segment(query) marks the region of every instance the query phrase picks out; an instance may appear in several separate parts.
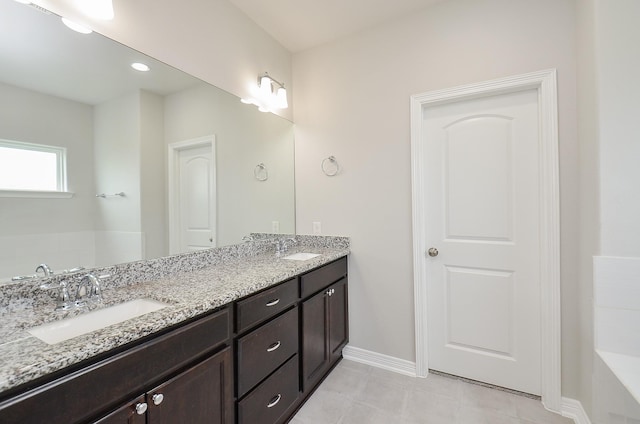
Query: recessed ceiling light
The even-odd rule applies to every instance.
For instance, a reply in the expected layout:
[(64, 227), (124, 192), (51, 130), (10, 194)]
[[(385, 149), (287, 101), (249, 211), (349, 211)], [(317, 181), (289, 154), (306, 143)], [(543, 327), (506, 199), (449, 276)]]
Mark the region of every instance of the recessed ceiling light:
[(77, 32), (84, 34), (90, 34), (92, 31), (89, 27), (79, 24), (68, 19), (64, 17), (60, 18), (64, 24), (69, 28)]
[(146, 72), (150, 70), (150, 67), (147, 65), (142, 63), (136, 62), (137, 63), (132, 63), (131, 66), (134, 69), (142, 72)]

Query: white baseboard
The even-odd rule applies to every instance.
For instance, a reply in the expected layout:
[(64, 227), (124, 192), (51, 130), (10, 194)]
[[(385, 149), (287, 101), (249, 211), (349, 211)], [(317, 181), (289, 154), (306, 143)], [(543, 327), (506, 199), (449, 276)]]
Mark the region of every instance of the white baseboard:
[(369, 365), (375, 367), (395, 372), (409, 376), (416, 377), (416, 363), (386, 355), (347, 345), (343, 350), (342, 354), (345, 359)]
[(576, 424), (592, 424), (587, 414), (582, 405), (579, 401), (573, 399), (562, 397), (562, 415), (566, 417), (574, 420)]

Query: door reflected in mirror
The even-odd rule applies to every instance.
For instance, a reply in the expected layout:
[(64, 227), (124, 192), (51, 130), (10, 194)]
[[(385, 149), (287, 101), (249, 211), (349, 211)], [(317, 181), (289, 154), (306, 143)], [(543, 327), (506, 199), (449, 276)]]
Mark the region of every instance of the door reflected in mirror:
[[(295, 232), (293, 123), (245, 104), (235, 96), (96, 33), (84, 35), (66, 29), (58, 17), (16, 2), (0, 2), (0, 139), (65, 148), (67, 188), (72, 197), (53, 197), (47, 192), (32, 193), (0, 190), (0, 281), (34, 273), (39, 263), (47, 263), (55, 272), (80, 266), (93, 267), (164, 256), (173, 253), (242, 242), (242, 237), (253, 232)], [(179, 146), (210, 139), (210, 162), (206, 164), (199, 158), (179, 157)], [(256, 165), (263, 164), (269, 175), (266, 179), (255, 177)], [(146, 63), (151, 71), (141, 73), (130, 67), (133, 62)], [(184, 160), (187, 166), (175, 167)]]

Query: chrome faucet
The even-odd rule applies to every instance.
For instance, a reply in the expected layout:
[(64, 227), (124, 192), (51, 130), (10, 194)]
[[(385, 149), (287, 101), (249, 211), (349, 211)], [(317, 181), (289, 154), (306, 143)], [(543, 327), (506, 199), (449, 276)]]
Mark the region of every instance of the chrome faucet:
[(276, 245), (276, 256), (279, 256), (283, 254), (287, 251), (289, 247), (287, 243), (290, 242), (295, 245), (296, 241), (294, 238), (288, 238), (286, 239), (280, 239), (276, 240), (274, 244)]
[(83, 306), (87, 303), (87, 299), (92, 301), (99, 302), (102, 300), (101, 287), (99, 279), (92, 274), (89, 273), (81, 277), (80, 282), (77, 288), (75, 298), (75, 305), (79, 307)]
[(37, 267), (35, 271), (37, 275), (40, 272), (38, 271), (42, 271), (44, 276), (47, 277), (52, 275), (53, 273), (49, 266), (47, 264), (43, 263)]
[(47, 283), (40, 286), (41, 289), (49, 290), (50, 289), (59, 289), (56, 299), (56, 306), (55, 310), (60, 311), (64, 311), (76, 308), (84, 307), (89, 302), (98, 303), (102, 301), (102, 287), (100, 283), (100, 279), (104, 279), (110, 277), (110, 275), (103, 275), (96, 277), (90, 273), (82, 276), (77, 287), (73, 302), (69, 293), (68, 283), (64, 280), (57, 283)]

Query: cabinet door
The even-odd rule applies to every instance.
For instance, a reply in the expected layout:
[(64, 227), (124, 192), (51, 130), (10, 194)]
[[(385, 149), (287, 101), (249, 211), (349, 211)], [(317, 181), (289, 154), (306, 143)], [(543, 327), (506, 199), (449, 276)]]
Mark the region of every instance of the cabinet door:
[(230, 347), (221, 352), (201, 362), (195, 366), (162, 384), (147, 393), (148, 415), (148, 424), (174, 424), (178, 423), (201, 424), (233, 423), (233, 406), (231, 354)]
[(314, 387), (323, 375), (329, 364), (329, 355), (327, 342), (328, 336), (328, 291), (323, 291), (306, 300), (302, 304), (302, 374), (303, 392), (307, 392)]
[(341, 356), (342, 349), (346, 344), (348, 340), (348, 314), (347, 279), (342, 279), (328, 288), (330, 294), (328, 303), (329, 311), (328, 315), (329, 321), (329, 350), (331, 357), (330, 361), (333, 363)]
[(346, 344), (348, 340), (347, 282), (345, 277), (323, 291), (310, 298), (302, 303), (302, 370), (303, 392), (308, 392), (325, 374), (328, 369), (341, 355), (342, 349)]
[(94, 424), (146, 424), (146, 412), (147, 406), (145, 402), (145, 397), (141, 396), (133, 401), (118, 409), (112, 412), (108, 415), (94, 422)]

